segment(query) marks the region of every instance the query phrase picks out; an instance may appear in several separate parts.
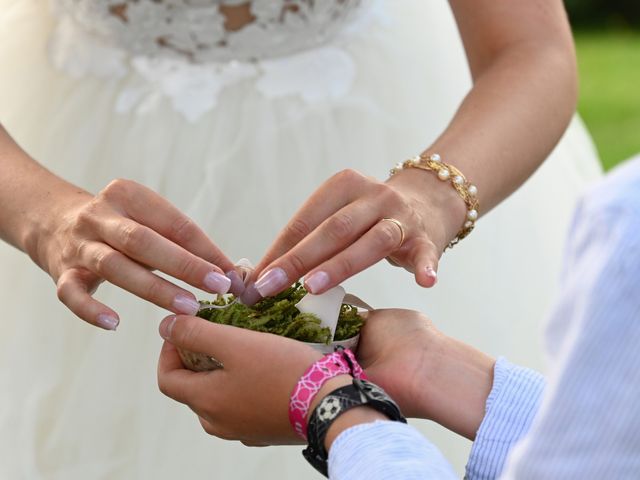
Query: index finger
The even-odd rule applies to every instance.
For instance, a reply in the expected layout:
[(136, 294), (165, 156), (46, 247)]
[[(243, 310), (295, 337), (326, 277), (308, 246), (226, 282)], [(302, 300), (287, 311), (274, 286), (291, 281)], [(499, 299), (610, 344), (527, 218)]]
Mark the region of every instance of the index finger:
[(252, 277), (255, 280), (267, 266), (293, 248), (328, 218), (362, 194), (370, 182), (364, 175), (352, 170), (344, 170), (333, 176), (317, 189), (294, 215), (278, 236), (254, 270)]
[(122, 181), (116, 190), (121, 189), (126, 195), (127, 201), (125, 205), (126, 213), (135, 221), (152, 229), (161, 235), (201, 258), (219, 267), (225, 272), (233, 271), (233, 264), (203, 231), (188, 217), (162, 196), (145, 186), (132, 181)]

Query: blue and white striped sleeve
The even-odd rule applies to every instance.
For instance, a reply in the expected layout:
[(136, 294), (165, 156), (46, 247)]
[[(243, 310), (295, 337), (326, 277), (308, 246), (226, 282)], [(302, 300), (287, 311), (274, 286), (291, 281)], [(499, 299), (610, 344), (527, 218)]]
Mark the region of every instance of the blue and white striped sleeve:
[(513, 447), (528, 431), (534, 418), (538, 411), (545, 384), (544, 377), (536, 371), (512, 364), (503, 358), (499, 358), (494, 368), (494, 382), (486, 403), (485, 416), (477, 432), (466, 469), (466, 480), (491, 480), (499, 477), (504, 467), (507, 456)]
[(504, 479), (533, 480), (556, 478), (565, 480), (640, 479), (640, 349), (640, 158), (617, 169), (582, 202), (575, 219), (568, 249), (560, 300), (549, 319), (546, 330), (546, 343), (553, 365), (542, 406), (528, 436), (515, 447), (505, 470)]

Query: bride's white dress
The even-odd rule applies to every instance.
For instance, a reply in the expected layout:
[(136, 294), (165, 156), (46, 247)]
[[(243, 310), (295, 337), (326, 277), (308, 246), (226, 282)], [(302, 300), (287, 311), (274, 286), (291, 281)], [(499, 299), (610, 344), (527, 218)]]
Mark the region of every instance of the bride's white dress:
[[(470, 84), (461, 44), (446, 2), (417, 0), (371, 1), (345, 0), (258, 0), (250, 3), (253, 22), (232, 32), (219, 5), (247, 4), (242, 0), (54, 0), (0, 0), (0, 120), (26, 150), (54, 172), (94, 192), (116, 177), (132, 178), (159, 192), (197, 221), (230, 257), (258, 259), (294, 211), (321, 182), (346, 166), (383, 179), (392, 164), (422, 150), (442, 131)], [(164, 312), (114, 288), (102, 286), (97, 295), (121, 313), (122, 323), (115, 335), (80, 322), (57, 301), (51, 280), (21, 253), (0, 244), (0, 478), (28, 480), (226, 478), (314, 478), (297, 448), (252, 449), (206, 436), (191, 411), (158, 393), (154, 369), (161, 342), (156, 327)], [(411, 275), (382, 263), (348, 282), (347, 288), (377, 307), (411, 307), (429, 313), (440, 328), (489, 352), (540, 368), (538, 324), (553, 296), (562, 242), (574, 200), (585, 184), (600, 174), (589, 138), (577, 119), (548, 161), (518, 192), (480, 221), (476, 231), (442, 259), (438, 286), (428, 292), (415, 286)], [(462, 470), (469, 444), (422, 421), (422, 427)]]

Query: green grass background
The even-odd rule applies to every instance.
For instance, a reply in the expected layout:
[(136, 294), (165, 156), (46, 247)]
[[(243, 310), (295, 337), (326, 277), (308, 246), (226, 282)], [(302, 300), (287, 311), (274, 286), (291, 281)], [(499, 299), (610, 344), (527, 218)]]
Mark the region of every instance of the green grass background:
[(577, 31), (575, 36), (580, 76), (580, 96), (578, 109), (596, 144), (605, 169), (610, 168), (640, 151), (640, 33), (611, 31)]

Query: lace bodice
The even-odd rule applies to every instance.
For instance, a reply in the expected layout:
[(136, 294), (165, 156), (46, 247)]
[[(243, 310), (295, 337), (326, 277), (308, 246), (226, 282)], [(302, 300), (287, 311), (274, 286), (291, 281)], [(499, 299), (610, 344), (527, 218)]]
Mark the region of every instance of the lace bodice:
[(268, 98), (295, 96), (310, 104), (341, 99), (347, 95), (356, 76), (356, 66), (345, 46), (352, 38), (365, 34), (368, 27), (384, 17), (382, 0), (51, 0), (57, 20), (49, 45), (50, 59), (56, 68), (74, 77), (92, 76), (120, 81), (114, 109), (121, 113), (152, 114), (164, 100), (169, 100), (174, 109), (194, 122), (216, 107), (220, 93), (227, 88), (245, 82)]
[(216, 61), (264, 59), (287, 55), (323, 44), (334, 36), (350, 19), (363, 0), (114, 0), (52, 0), (57, 11), (66, 14), (88, 32), (133, 53), (154, 57), (181, 57), (195, 63)]

